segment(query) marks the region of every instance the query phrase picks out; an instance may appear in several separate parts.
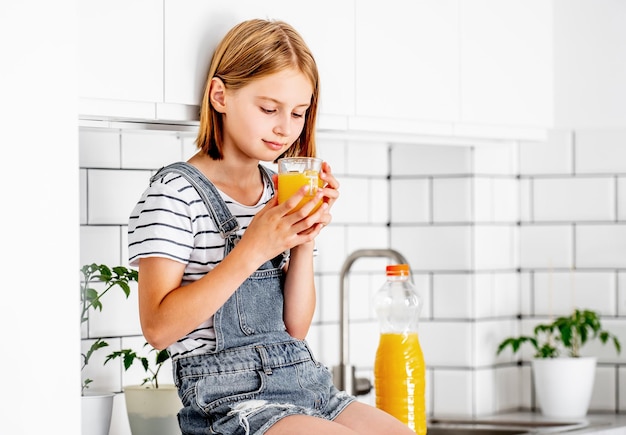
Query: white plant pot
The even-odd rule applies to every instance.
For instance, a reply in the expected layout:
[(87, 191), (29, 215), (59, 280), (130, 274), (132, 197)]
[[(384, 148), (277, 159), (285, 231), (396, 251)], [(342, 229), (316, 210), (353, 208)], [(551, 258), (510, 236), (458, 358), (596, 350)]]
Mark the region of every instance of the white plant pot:
[(85, 435), (108, 435), (110, 428), (113, 404), (115, 393), (84, 393), (81, 399), (81, 433)]
[(596, 357), (582, 357), (580, 358), (558, 358), (536, 359), (532, 360), (532, 369), (536, 394), (543, 415), (555, 418), (582, 418), (587, 414), (594, 382), (596, 363)]
[(132, 435), (177, 435), (181, 434), (180, 428), (178, 424), (177, 413), (183, 407), (178, 395), (177, 389), (174, 385), (168, 384), (166, 385), (160, 385), (158, 389), (138, 385), (125, 387), (124, 390), (127, 412)]

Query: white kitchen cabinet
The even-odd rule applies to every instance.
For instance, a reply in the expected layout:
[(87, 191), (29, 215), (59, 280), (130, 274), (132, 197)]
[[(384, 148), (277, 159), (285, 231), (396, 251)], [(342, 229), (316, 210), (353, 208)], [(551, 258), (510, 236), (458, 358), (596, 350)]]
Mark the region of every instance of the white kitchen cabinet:
[(144, 102), (161, 102), (163, 98), (163, 8), (162, 0), (82, 0), (77, 2), (78, 12), (78, 58), (79, 96), (83, 99), (96, 99), (112, 101), (132, 101), (140, 104)]
[(459, 121), (459, 58), (458, 7), (457, 0), (440, 0), (436, 1), (422, 0), (408, 2), (403, 0), (386, 0), (383, 5), (379, 0), (360, 0), (356, 4), (356, 117), (453, 122)]
[(316, 58), (321, 77), (320, 111), (325, 114), (346, 116), (354, 112), (354, 1), (332, 2), (325, 0), (304, 8), (301, 4), (285, 0), (276, 0), (260, 2), (252, 0), (238, 0), (225, 3), (211, 2), (204, 0), (165, 0), (164, 75), (165, 103), (199, 105), (201, 101), (211, 56), (216, 44), (229, 29), (240, 21), (252, 18), (266, 18), (283, 20), (294, 26), (303, 37)]
[(613, 0), (555, 0), (555, 107), (556, 127), (562, 129), (609, 128), (626, 127), (626, 2)]
[(322, 0), (307, 8), (288, 0), (237, 0), (224, 3), (201, 0), (81, 0), (79, 4), (80, 30), (79, 52), (81, 112), (83, 116), (158, 121), (197, 122), (210, 59), (216, 44), (231, 27), (243, 20), (258, 17), (283, 20), (293, 25), (302, 35), (316, 57), (321, 77), (319, 129), (351, 135), (394, 134), (402, 141), (413, 141), (416, 136), (438, 136), (466, 138), (515, 138), (534, 139), (552, 125), (554, 93), (552, 87), (553, 78), (552, 3), (544, 0), (388, 0), (382, 5), (379, 0)]
[[(365, 128), (369, 125), (393, 126), (407, 132), (432, 130), (439, 133), (455, 135), (526, 135), (522, 128), (541, 129), (552, 125), (553, 112), (552, 5), (544, 0), (424, 0), (409, 2), (401, 0), (386, 0), (384, 9), (376, 0), (363, 0), (356, 3), (356, 118), (352, 124)], [(391, 120), (385, 123), (377, 122), (384, 119)], [(507, 128), (512, 128), (512, 132), (503, 132)]]
[(460, 30), (460, 123), (465, 124), (481, 124), (507, 126), (548, 127), (553, 125), (553, 25), (552, 2), (543, 0), (459, 0)]

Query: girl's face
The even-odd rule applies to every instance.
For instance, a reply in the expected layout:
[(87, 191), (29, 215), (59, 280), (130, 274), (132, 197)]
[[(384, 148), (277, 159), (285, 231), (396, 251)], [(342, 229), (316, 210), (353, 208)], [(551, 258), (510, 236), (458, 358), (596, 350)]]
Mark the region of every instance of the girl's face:
[(224, 158), (237, 153), (255, 160), (272, 161), (288, 149), (299, 138), (305, 123), (305, 115), (311, 100), (313, 88), (306, 76), (296, 69), (288, 69), (253, 81), (237, 91), (225, 89), (223, 93), (223, 107), (214, 107), (223, 114), (223, 143)]

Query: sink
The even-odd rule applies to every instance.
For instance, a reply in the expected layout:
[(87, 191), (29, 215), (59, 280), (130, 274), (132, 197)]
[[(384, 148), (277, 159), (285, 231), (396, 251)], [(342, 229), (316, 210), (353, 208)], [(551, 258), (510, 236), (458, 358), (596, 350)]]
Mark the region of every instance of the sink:
[(446, 419), (434, 418), (429, 420), (427, 435), (512, 435), (533, 434), (560, 433), (582, 428), (586, 427), (590, 424), (586, 421), (558, 421), (536, 420), (513, 420), (469, 419)]
[(450, 426), (429, 426), (427, 430), (427, 435), (519, 435), (529, 433), (528, 429), (524, 428), (506, 428), (486, 427)]

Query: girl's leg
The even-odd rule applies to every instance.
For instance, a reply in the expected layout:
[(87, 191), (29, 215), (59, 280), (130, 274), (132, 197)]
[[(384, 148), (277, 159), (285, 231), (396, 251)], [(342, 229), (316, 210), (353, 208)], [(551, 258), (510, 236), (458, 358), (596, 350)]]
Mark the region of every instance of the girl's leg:
[(330, 435), (416, 435), (407, 426), (388, 414), (374, 407), (358, 402), (353, 402), (343, 411), (339, 415), (333, 422), (320, 418), (303, 415), (294, 415), (283, 418), (267, 431), (265, 435), (317, 435), (321, 434)]
[(361, 402), (356, 401), (348, 405), (345, 410), (340, 413), (334, 421), (352, 430), (359, 435), (415, 435), (415, 432), (394, 417), (379, 409)]
[(327, 435), (358, 435), (358, 433), (342, 425), (332, 421), (326, 420), (322, 418), (304, 415), (292, 415), (284, 418), (273, 425), (266, 433), (266, 435), (318, 435), (322, 434)]

